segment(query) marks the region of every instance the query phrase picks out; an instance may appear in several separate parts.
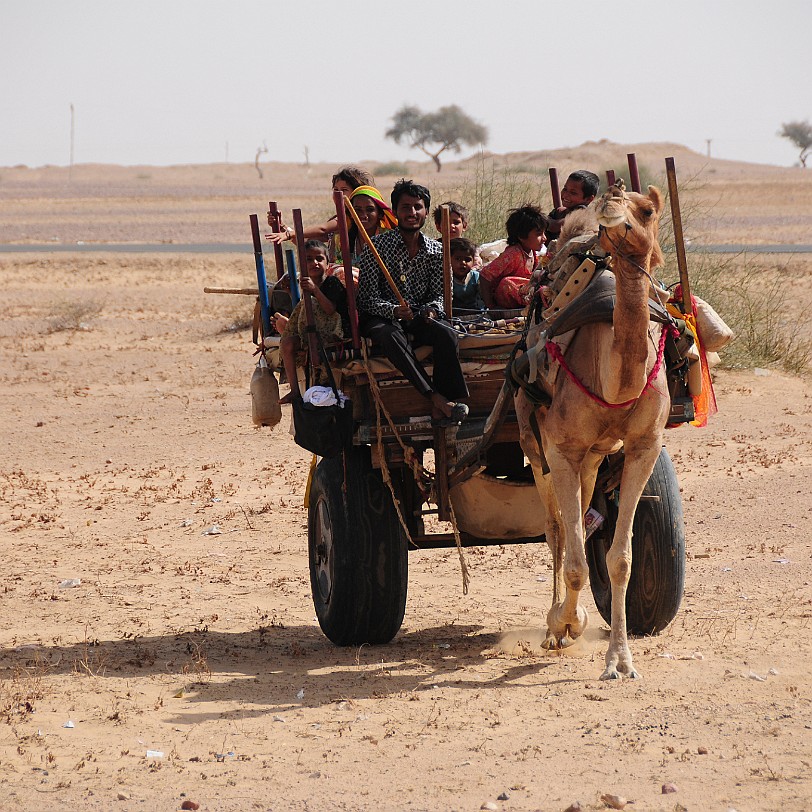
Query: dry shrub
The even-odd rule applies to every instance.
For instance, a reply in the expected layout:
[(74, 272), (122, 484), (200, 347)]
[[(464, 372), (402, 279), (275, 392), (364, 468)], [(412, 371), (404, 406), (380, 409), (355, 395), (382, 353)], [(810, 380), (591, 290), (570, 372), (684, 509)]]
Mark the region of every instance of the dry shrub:
[(247, 297), (239, 296), (235, 296), (233, 301), (227, 306), (224, 325), (218, 332), (221, 334), (242, 332), (251, 329), (253, 325), (253, 311), (254, 299)]
[(60, 302), (56, 303), (48, 319), (46, 332), (50, 334), (68, 331), (85, 331), (90, 329), (90, 322), (98, 316), (103, 310), (103, 303), (94, 299), (85, 299)]
[(36, 702), (44, 697), (43, 678), (45, 671), (45, 667), (17, 668), (10, 677), (0, 681), (0, 717), (10, 724), (28, 716), (34, 712)]

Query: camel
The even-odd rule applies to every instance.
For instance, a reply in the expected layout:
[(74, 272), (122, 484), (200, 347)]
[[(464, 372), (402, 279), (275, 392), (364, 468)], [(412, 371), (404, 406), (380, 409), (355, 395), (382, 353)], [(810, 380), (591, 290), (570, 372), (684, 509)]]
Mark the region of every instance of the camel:
[(602, 196), (594, 206), (600, 228), (600, 246), (612, 256), (611, 268), (616, 278), (616, 298), (612, 321), (582, 325), (564, 354), (564, 362), (583, 389), (561, 368), (554, 384), (551, 405), (536, 409), (537, 424), (550, 474), (543, 473), (543, 460), (529, 419), (534, 409), (521, 390), (515, 397), (522, 446), (532, 466), (535, 481), (547, 513), (547, 540), (553, 552), (554, 566), (553, 604), (547, 616), (546, 648), (570, 645), (587, 627), (588, 613), (579, 603), (580, 592), (588, 580), (583, 517), (590, 500), (602, 458), (624, 447), (624, 462), (616, 527), (606, 562), (612, 586), (611, 633), (602, 679), (637, 678), (626, 633), (626, 591), (631, 569), (632, 524), (637, 504), (660, 452), (670, 403), (662, 357), (661, 326), (650, 323), (648, 304), (651, 268), (662, 264), (663, 256), (656, 237), (664, 199), (659, 189), (649, 185), (647, 195), (625, 192), (621, 181)]

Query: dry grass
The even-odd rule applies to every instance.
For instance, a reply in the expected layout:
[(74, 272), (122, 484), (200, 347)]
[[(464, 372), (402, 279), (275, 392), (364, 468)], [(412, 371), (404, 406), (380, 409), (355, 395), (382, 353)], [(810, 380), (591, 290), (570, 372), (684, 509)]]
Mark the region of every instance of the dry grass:
[(91, 329), (91, 323), (103, 311), (103, 303), (94, 299), (84, 299), (60, 302), (53, 306), (53, 310), (48, 319), (46, 333), (51, 334), (62, 332), (86, 331)]

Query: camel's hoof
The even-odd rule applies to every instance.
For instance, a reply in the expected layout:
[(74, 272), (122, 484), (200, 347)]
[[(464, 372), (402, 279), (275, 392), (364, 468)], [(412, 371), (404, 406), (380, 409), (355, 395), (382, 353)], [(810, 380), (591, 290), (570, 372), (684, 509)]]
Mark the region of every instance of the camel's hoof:
[[(589, 623), (589, 616), (585, 608), (579, 605), (576, 610), (576, 618), (564, 620), (561, 616), (563, 604), (559, 603), (553, 606), (550, 610), (547, 617), (547, 638), (555, 637), (561, 645), (570, 645), (583, 634)], [(564, 643), (564, 639), (569, 639), (569, 643)]]
[(611, 680), (618, 680), (624, 677), (634, 680), (641, 679), (641, 676), (633, 667), (629, 666), (628, 670), (624, 670), (622, 666), (620, 671), (616, 666), (607, 666), (599, 679), (604, 681)]

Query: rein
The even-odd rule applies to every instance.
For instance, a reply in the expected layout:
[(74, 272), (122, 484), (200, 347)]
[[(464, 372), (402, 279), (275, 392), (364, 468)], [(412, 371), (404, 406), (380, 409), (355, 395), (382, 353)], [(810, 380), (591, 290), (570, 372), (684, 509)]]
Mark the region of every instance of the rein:
[(656, 361), (648, 376), (644, 387), (640, 394), (634, 398), (621, 403), (611, 403), (603, 399), (587, 388), (566, 363), (563, 355), (558, 345), (551, 341), (546, 342), (545, 348), (548, 353), (561, 367), (570, 379), (584, 394), (603, 407), (616, 409), (628, 407), (636, 403), (651, 386), (662, 366), (665, 345), (668, 335), (678, 336), (680, 332), (672, 325), (668, 324), (663, 326), (659, 342)]

